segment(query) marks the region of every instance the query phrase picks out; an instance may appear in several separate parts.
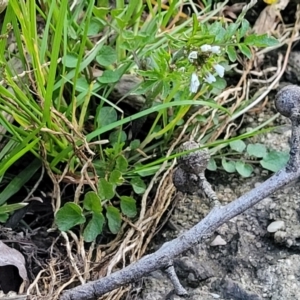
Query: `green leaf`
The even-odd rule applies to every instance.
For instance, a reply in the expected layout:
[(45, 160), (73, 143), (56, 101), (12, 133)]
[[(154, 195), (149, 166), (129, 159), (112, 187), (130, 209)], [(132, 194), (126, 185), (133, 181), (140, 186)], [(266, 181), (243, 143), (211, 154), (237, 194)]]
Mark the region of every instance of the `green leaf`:
[(4, 214), (9, 213), (22, 208), (28, 205), (28, 203), (14, 203), (16, 204), (11, 204), (7, 205), (5, 204), (1, 206), (0, 207), (0, 215)]
[(239, 25), (240, 24), (234, 23), (230, 23), (226, 29), (225, 39), (230, 39), (235, 36), (237, 29)]
[(60, 231), (66, 231), (75, 226), (81, 224), (83, 224), (86, 220), (82, 212), (82, 210), (80, 206), (74, 203), (67, 202), (62, 208), (60, 208), (57, 213), (56, 212), (55, 221)]
[(86, 91), (88, 90), (90, 85), (89, 84), (86, 78), (82, 77), (81, 77), (77, 79), (76, 84), (76, 91), (77, 91), (81, 92)]
[(98, 57), (97, 55), (96, 60), (100, 65), (104, 66), (108, 66), (116, 62), (117, 58), (117, 54), (114, 48), (113, 48), (109, 46), (103, 45), (99, 52)]
[(78, 60), (78, 56), (74, 54), (68, 54), (63, 57), (62, 61), (65, 66), (69, 68), (75, 68), (77, 65)]
[(119, 155), (116, 160), (116, 169), (117, 169), (121, 172), (123, 173), (127, 171), (128, 165), (128, 161), (126, 159), (123, 155)]
[(115, 192), (113, 184), (109, 182), (105, 179), (104, 178), (100, 178), (98, 185), (98, 189), (99, 195), (102, 200), (108, 200), (112, 199), (115, 195)]
[(106, 84), (111, 83), (115, 83), (119, 81), (120, 77), (120, 76), (116, 71), (112, 70), (105, 70), (102, 75), (102, 76), (98, 78), (98, 81), (101, 83)]
[(211, 22), (213, 23), (209, 25), (209, 33), (215, 37), (215, 42), (219, 42), (219, 43), (223, 41), (225, 37), (226, 31), (222, 26), (221, 22)]
[(131, 179), (130, 184), (132, 185), (133, 189), (136, 194), (143, 194), (145, 192), (146, 188), (146, 186), (144, 182), (141, 178), (136, 176)]
[(237, 58), (236, 50), (235, 50), (234, 46), (228, 46), (226, 52), (228, 55), (228, 57), (231, 62), (235, 62)]
[(195, 35), (197, 32), (197, 30), (199, 26), (199, 22), (195, 14), (192, 15), (193, 20), (192, 31), (192, 35)]
[(222, 165), (225, 171), (229, 173), (232, 173), (236, 171), (235, 162), (230, 161), (226, 161), (226, 159), (224, 158), (222, 158)]
[(5, 213), (6, 214), (0, 214), (0, 221), (1, 223), (5, 223), (8, 219), (9, 218), (9, 214)]
[(241, 140), (236, 140), (229, 143), (231, 149), (240, 153), (241, 153), (245, 150), (246, 146), (246, 144)]
[(257, 158), (262, 158), (266, 156), (267, 155), (267, 151), (266, 146), (260, 143), (255, 143), (257, 144), (248, 144), (247, 148), (247, 152), (250, 156), (259, 157)]
[(102, 211), (101, 199), (100, 198), (95, 192), (91, 191), (85, 194), (83, 203), (86, 210), (92, 211), (96, 213), (101, 213)]
[(212, 87), (218, 90), (219, 93), (220, 91), (221, 90), (222, 90), (226, 88), (227, 84), (226, 80), (225, 79), (220, 77), (216, 77), (216, 81), (211, 84)]
[(249, 31), (250, 27), (250, 23), (245, 19), (243, 19), (241, 25), (241, 27), (238, 32), (239, 32), (239, 37), (241, 37), (239, 38), (244, 37), (245, 34)]
[(108, 221), (108, 225), (109, 229), (113, 234), (117, 234), (119, 232), (121, 225), (121, 220), (122, 222), (121, 215), (118, 209), (112, 206), (109, 206), (105, 209), (107, 210), (106, 215)]
[(118, 82), (123, 75), (127, 68), (127, 65), (122, 65), (122, 66), (115, 70), (105, 70), (102, 75), (97, 80), (101, 83), (105, 84), (110, 83), (114, 83)]
[(271, 171), (276, 172), (283, 168), (287, 163), (289, 159), (289, 154), (288, 152), (270, 151), (260, 162), (260, 163), (262, 166), (264, 168)]
[(144, 177), (150, 176), (154, 174), (160, 169), (161, 165), (156, 165), (148, 167), (142, 167), (142, 165), (140, 164), (136, 166), (135, 174), (136, 172), (139, 176)]
[(211, 157), (207, 166), (207, 169), (211, 171), (216, 171), (217, 169), (216, 161), (212, 158)]
[(113, 122), (117, 121), (117, 114), (116, 110), (113, 107), (105, 106), (100, 109), (98, 114), (96, 118), (98, 128), (100, 128), (110, 124)]
[(120, 197), (121, 203), (121, 210), (123, 214), (130, 218), (132, 218), (136, 216), (137, 212), (136, 206), (136, 202), (134, 198), (126, 196), (122, 196)]
[(253, 167), (250, 165), (240, 161), (236, 162), (235, 166), (237, 171), (240, 175), (244, 177), (248, 177), (252, 174), (253, 170)]
[(246, 37), (244, 43), (249, 46), (264, 47), (268, 47), (275, 46), (279, 44), (279, 41), (273, 37), (269, 37), (267, 34), (259, 35), (253, 34)]
[(97, 237), (102, 231), (103, 229), (103, 225), (105, 221), (105, 219), (102, 213), (93, 213), (92, 218), (88, 223), (85, 228), (83, 234), (84, 239), (86, 242), (90, 242), (94, 241)]
[(239, 44), (238, 47), (243, 54), (248, 58), (250, 59), (252, 56), (250, 48), (248, 47), (244, 44)]
[(16, 193), (28, 182), (41, 166), (41, 162), (39, 159), (35, 159), (28, 164), (21, 172), (13, 177), (13, 178), (0, 194), (0, 205), (6, 202), (10, 197)]
[(97, 160), (93, 161), (93, 164), (96, 170), (97, 174), (100, 178), (103, 177), (105, 177), (106, 173), (107, 166), (105, 161), (101, 160)]
[(110, 9), (107, 7), (100, 7), (94, 6), (93, 9), (93, 13), (97, 18), (105, 20), (108, 13), (109, 13)]
[(98, 34), (103, 27), (103, 26), (96, 18), (92, 18), (90, 23), (88, 29), (87, 35), (89, 36)]
[(127, 139), (127, 134), (123, 131), (120, 132), (119, 129), (118, 131), (114, 131), (110, 133), (109, 138), (110, 143), (112, 144), (125, 142)]
[(130, 146), (129, 146), (131, 150), (133, 150), (138, 149), (138, 148), (140, 145), (140, 140), (134, 139), (136, 140), (131, 141)]
[(109, 182), (116, 186), (121, 185), (123, 184), (124, 180), (123, 176), (122, 178), (122, 173), (118, 170), (114, 170), (110, 173)]

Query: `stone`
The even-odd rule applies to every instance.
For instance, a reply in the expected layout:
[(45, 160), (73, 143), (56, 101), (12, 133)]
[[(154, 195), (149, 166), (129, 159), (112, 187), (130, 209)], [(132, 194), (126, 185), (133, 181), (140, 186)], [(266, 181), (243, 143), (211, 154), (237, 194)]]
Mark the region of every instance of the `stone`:
[(285, 224), (284, 221), (278, 220), (279, 221), (275, 221), (268, 225), (270, 226), (267, 227), (267, 231), (270, 233), (274, 233), (278, 231), (283, 228)]
[(220, 246), (225, 245), (228, 243), (219, 235), (217, 236), (216, 237), (211, 243), (210, 246)]

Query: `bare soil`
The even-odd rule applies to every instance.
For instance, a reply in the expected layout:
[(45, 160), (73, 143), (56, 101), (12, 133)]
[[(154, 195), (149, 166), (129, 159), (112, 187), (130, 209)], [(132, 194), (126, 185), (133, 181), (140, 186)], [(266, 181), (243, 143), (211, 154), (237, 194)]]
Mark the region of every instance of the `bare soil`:
[[(220, 227), (210, 239), (187, 252), (175, 261), (175, 267), (182, 284), (190, 292), (190, 299), (213, 300), (211, 299), (252, 300), (264, 299), (273, 300), (291, 300), (300, 299), (300, 186), (297, 182), (265, 199), (254, 207)], [(204, 199), (200, 199), (196, 197), (186, 197), (182, 196), (172, 215), (168, 224), (161, 232), (153, 244), (153, 251), (159, 247), (162, 243), (171, 239), (192, 227), (208, 213), (209, 208)], [(269, 176), (268, 172), (256, 167), (256, 175), (245, 180), (237, 175), (223, 173), (210, 175), (210, 181), (218, 195), (220, 202), (224, 204), (237, 198), (265, 180)], [(172, 286), (163, 271), (156, 271), (143, 280), (142, 290), (136, 298), (141, 300), (182, 299), (178, 296), (172, 294)], [(260, 139), (275, 149), (288, 149), (288, 130), (283, 133), (270, 133)], [(267, 227), (271, 224), (282, 224), (273, 232), (269, 232)], [(276, 221), (282, 222), (272, 223)]]

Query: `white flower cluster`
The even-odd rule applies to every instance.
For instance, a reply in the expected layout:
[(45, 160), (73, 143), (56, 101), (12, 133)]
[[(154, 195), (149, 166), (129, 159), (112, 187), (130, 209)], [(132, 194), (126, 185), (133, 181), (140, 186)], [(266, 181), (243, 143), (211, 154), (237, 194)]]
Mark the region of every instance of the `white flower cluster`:
[(206, 44), (204, 46), (203, 44), (200, 48), (202, 52), (210, 52), (214, 54), (220, 54), (221, 52), (220, 46), (213, 46)]
[[(200, 85), (200, 82), (198, 76), (196, 72), (193, 72), (191, 77), (190, 88), (191, 89), (189, 89), (191, 93), (195, 93), (197, 92)], [(201, 52), (210, 52), (214, 54), (220, 54), (221, 52), (220, 46), (213, 46), (205, 44), (200, 47)], [(223, 77), (224, 75), (225, 69), (222, 65), (218, 64), (216, 64), (212, 66), (219, 77)], [(210, 84), (216, 81), (216, 77), (212, 74), (209, 72), (207, 72), (204, 81)], [(188, 60), (192, 63), (196, 60), (198, 59), (198, 52), (196, 51), (191, 51), (188, 56)]]

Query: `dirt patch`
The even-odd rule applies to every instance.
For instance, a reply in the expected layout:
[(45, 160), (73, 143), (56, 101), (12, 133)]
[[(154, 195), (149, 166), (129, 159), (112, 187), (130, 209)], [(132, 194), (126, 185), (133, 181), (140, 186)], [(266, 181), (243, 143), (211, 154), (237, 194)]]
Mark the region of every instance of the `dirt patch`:
[[(241, 215), (236, 217), (219, 228), (206, 242), (195, 247), (180, 257), (175, 262), (175, 267), (182, 284), (188, 291), (192, 299), (202, 299), (206, 300), (217, 299), (251, 300), (262, 299), (278, 300), (283, 299), (289, 300), (300, 299), (300, 284), (299, 280), (300, 272), (300, 208), (300, 188), (299, 184), (294, 183), (264, 200)], [(164, 242), (174, 238), (190, 228), (202, 219), (209, 211), (209, 207), (204, 199), (193, 197), (181, 197), (168, 224), (156, 239), (153, 250), (157, 249)], [(237, 198), (265, 180), (270, 175), (257, 166), (254, 177), (244, 179), (236, 175), (222, 174), (211, 176), (210, 180), (222, 204), (229, 202)], [(172, 286), (163, 271), (156, 271), (144, 280), (144, 287), (142, 292), (136, 299), (180, 299), (180, 297), (172, 295)], [(267, 143), (270, 147), (280, 150), (288, 148), (289, 129), (281, 133), (270, 133), (261, 137), (261, 141)]]

